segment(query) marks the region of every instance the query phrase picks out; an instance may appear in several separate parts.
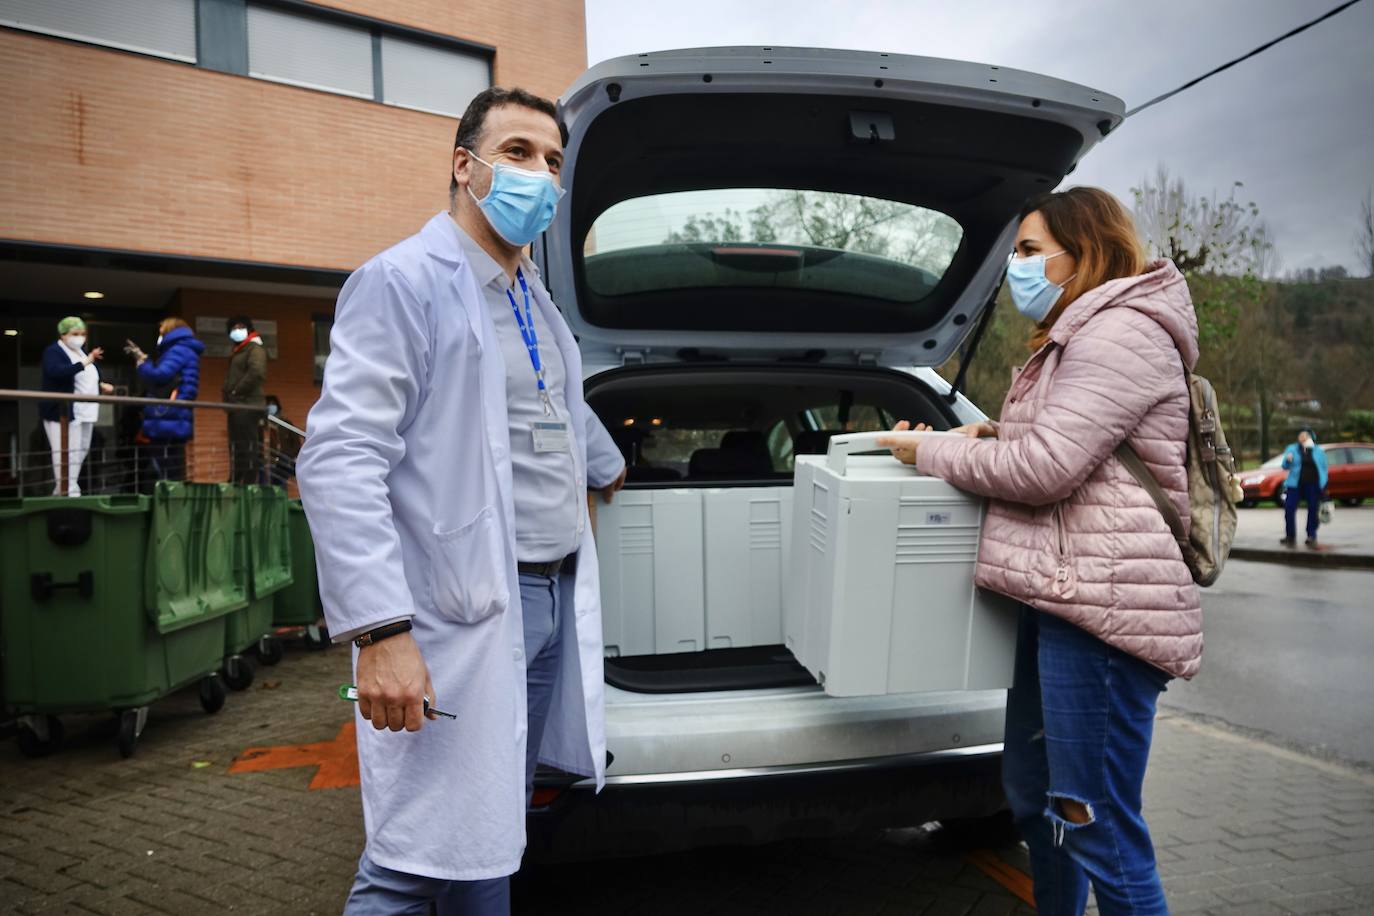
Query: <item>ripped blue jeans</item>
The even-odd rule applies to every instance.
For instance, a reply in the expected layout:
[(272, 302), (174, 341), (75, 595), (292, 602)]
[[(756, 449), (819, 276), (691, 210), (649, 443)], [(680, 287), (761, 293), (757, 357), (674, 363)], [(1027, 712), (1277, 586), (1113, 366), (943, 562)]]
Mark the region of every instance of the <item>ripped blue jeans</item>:
[[(1014, 683), (1008, 697), (1003, 765), (1003, 783), (1014, 817), (1029, 848), (1036, 905), (1041, 916), (1082, 916), (1091, 884), (1101, 916), (1167, 916), (1168, 911), (1148, 828), (1142, 814), (1142, 790), (1151, 741), (1157, 700), (1170, 678), (1160, 670), (1110, 646), (1085, 631), (1054, 616), (1023, 606), (1020, 617)], [(1065, 817), (1059, 799), (1078, 801), (1087, 807), (1089, 821), (1078, 825)]]

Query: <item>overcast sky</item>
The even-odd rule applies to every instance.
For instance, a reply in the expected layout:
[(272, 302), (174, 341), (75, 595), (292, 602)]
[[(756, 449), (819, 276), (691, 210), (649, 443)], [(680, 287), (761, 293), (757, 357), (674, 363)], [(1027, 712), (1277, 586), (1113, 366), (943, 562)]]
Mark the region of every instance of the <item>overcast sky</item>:
[[(1337, 0), (1071, 0), (1034, 4), (987, 0), (959, 4), (913, 0), (586, 0), (588, 63), (639, 52), (718, 45), (781, 45), (838, 47), (953, 58), (1024, 69), (1075, 81), (1120, 96), (1131, 108), (1336, 6)], [(1355, 270), (1353, 241), (1361, 196), (1374, 182), (1374, 0), (1364, 2), (1130, 120), (1086, 157), (1068, 183), (1102, 185), (1130, 203), (1129, 189), (1162, 161), (1195, 192), (1228, 192), (1234, 180), (1244, 181), (1243, 200), (1254, 200), (1273, 229), (1283, 270), (1341, 264)]]

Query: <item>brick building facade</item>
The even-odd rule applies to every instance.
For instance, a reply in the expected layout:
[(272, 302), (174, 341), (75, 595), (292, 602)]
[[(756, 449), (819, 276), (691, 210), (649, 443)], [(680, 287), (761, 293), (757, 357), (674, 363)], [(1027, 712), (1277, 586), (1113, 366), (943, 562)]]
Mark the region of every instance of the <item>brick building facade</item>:
[[(240, 313), (277, 323), (267, 389), (281, 398), (285, 415), (300, 424), (318, 392), (316, 365), (339, 285), (368, 256), (412, 233), (447, 202), (447, 177), (457, 113), (483, 84), (518, 85), (555, 98), (586, 66), (583, 4), (578, 0), (534, 0), (518, 4), (479, 0), (460, 4), (440, 0), (108, 0), (121, 19), (80, 0), (0, 0), (0, 80), (7, 89), (0, 127), (0, 304), (0, 387), (38, 388), (37, 361), (63, 314), (82, 314), (91, 328), (91, 346), (105, 346), (104, 377), (135, 391), (132, 368), (119, 349), (127, 336), (150, 349), (157, 319), (178, 314), (191, 323)], [(22, 451), (30, 442), (37, 417), (12, 404), (0, 406), (0, 432)], [(227, 358), (206, 355), (200, 399), (217, 400)], [(222, 450), (224, 430), (219, 416), (198, 422), (197, 452)]]

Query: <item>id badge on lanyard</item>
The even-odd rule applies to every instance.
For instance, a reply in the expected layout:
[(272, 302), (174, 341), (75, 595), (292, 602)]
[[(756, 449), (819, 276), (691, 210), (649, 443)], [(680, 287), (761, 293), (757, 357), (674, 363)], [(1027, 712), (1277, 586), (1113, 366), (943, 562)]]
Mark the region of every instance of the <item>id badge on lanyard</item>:
[(562, 421), (536, 421), (531, 424), (534, 448), (535, 453), (564, 452), (570, 451), (570, 438), (567, 423)]
[(557, 418), (557, 413), (547, 391), (527, 284), (522, 271), (517, 270), (517, 277), (524, 297), (524, 312), (523, 316), (510, 289), (506, 290), (522, 338), (535, 373), (537, 392), (543, 407), (546, 420), (531, 423), (534, 452), (538, 453), (569, 452), (571, 447), (568, 423)]

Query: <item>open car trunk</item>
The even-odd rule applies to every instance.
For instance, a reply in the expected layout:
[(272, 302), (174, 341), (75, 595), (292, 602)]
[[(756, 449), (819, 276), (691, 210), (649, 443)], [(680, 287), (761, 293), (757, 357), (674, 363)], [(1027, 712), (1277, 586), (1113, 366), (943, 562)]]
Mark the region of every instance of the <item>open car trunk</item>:
[(944, 402), (912, 374), (878, 367), (659, 364), (610, 370), (587, 381), (587, 400), (616, 441), (629, 465), (626, 487), (610, 506), (598, 505), (596, 526), (600, 567), (607, 682), (639, 692), (674, 692), (787, 686), (815, 683), (783, 645), (783, 600), (791, 570), (792, 474), (796, 454), (824, 454), (832, 434), (890, 428), (900, 418), (947, 430), (955, 419)]

